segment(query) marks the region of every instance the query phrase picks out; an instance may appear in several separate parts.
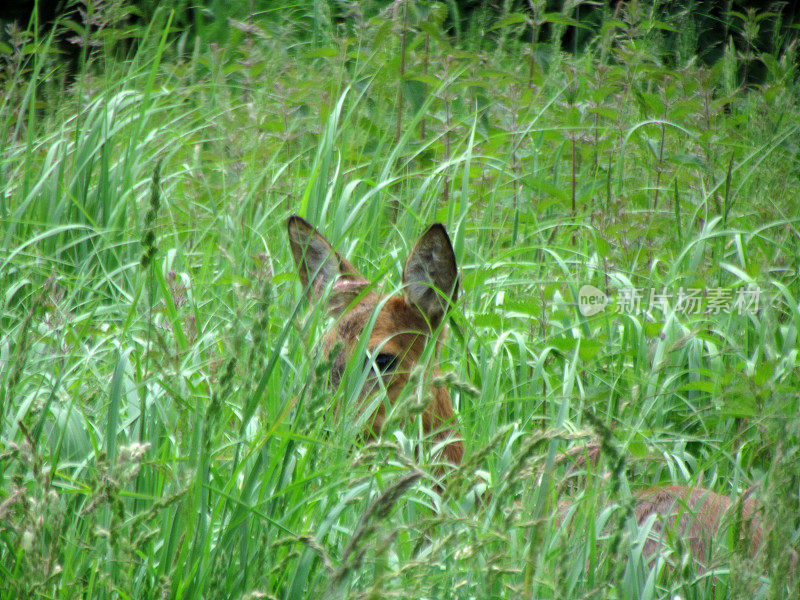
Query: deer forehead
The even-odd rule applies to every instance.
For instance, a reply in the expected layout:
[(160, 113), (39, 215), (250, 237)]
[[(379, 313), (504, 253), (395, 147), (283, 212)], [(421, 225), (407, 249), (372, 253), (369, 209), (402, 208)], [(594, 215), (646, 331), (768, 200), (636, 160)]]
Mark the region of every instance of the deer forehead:
[(326, 346), (332, 346), (340, 340), (347, 348), (352, 348), (361, 337), (377, 306), (382, 305), (374, 323), (367, 346), (369, 350), (397, 354), (420, 354), (424, 345), (424, 335), (429, 329), (428, 324), (417, 309), (409, 306), (400, 295), (387, 298), (372, 296), (364, 299), (356, 306), (343, 315), (329, 333)]

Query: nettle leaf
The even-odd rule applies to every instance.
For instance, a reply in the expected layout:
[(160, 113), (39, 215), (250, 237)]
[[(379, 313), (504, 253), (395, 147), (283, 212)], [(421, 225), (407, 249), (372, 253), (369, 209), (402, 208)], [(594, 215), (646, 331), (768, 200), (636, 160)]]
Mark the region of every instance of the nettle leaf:
[(497, 85), (507, 85), (516, 81), (514, 77), (510, 76), (509, 73), (488, 68), (481, 71), (481, 75), (487, 80), (491, 81), (495, 90)]
[(261, 125), (261, 129), (264, 131), (276, 133), (283, 132), (285, 127), (284, 122), (282, 118), (274, 118), (270, 119), (266, 119)]
[(663, 30), (672, 32), (676, 32), (678, 30), (673, 26), (668, 24), (660, 21), (650, 21), (647, 25), (652, 28), (655, 29)]
[(482, 268), (469, 271), (462, 274), (461, 285), (465, 293), (474, 290), (480, 290), (488, 278), (493, 275), (493, 269), (484, 269)]
[(530, 176), (523, 179), (523, 184), (527, 187), (535, 191), (542, 192), (563, 203), (572, 200), (565, 188), (554, 185), (548, 181), (540, 177)]
[(469, 88), (478, 89), (487, 89), (491, 87), (490, 83), (486, 81), (477, 79), (461, 79), (457, 84), (459, 89), (465, 89)]
[(427, 85), (418, 79), (414, 78), (403, 80), (403, 94), (412, 104), (414, 111), (419, 111), (422, 107), (428, 94), (427, 89)]
[(668, 118), (673, 121), (679, 121), (683, 119), (688, 115), (691, 115), (699, 112), (701, 108), (699, 103), (693, 100), (688, 101), (684, 101), (674, 105), (668, 110)]
[(507, 16), (499, 21), (494, 25), (487, 30), (490, 31), (499, 29), (513, 25), (516, 25), (529, 22), (527, 15), (523, 13), (512, 13)]
[(744, 394), (728, 393), (722, 399), (722, 407), (723, 417), (732, 418), (747, 418), (754, 417), (759, 414), (758, 405), (755, 397), (751, 394)]
[(382, 47), (386, 41), (387, 37), (391, 34), (392, 20), (375, 18), (371, 20), (371, 25), (374, 25), (376, 21), (381, 22), (375, 34), (374, 43), (373, 47), (378, 48)]
[(596, 340), (585, 338), (580, 338), (580, 345), (578, 350), (579, 358), (584, 362), (591, 362), (603, 348), (604, 344)]
[(626, 448), (627, 452), (636, 458), (645, 458), (649, 456), (649, 445), (646, 440), (647, 435), (637, 433), (636, 438), (630, 442)]
[(543, 199), (536, 203), (536, 208), (539, 213), (544, 213), (550, 209), (554, 207), (565, 208), (563, 207), (568, 206), (568, 201), (566, 198), (562, 199), (557, 199), (549, 198), (547, 199)]
[(417, 73), (415, 73), (406, 77), (406, 81), (416, 81), (429, 87), (433, 89), (437, 89), (442, 82), (434, 76)]
[(334, 47), (327, 46), (325, 47), (320, 47), (311, 49), (305, 52), (305, 58), (325, 58), (339, 55), (339, 50)]
[(357, 49), (350, 49), (345, 55), (346, 59), (350, 60), (354, 60), (363, 62), (369, 59), (369, 55)]
[(540, 302), (533, 300), (506, 300), (503, 306), (505, 313), (537, 317), (542, 315), (542, 308)]
[(697, 156), (684, 153), (671, 153), (666, 156), (667, 160), (673, 163), (693, 167), (702, 168), (705, 164), (703, 160)]
[(602, 257), (606, 257), (611, 254), (612, 248), (608, 241), (602, 237), (595, 237), (594, 241), (597, 254)]
[(547, 340), (548, 344), (552, 346), (564, 354), (568, 355), (573, 353), (578, 343), (578, 339), (570, 336), (554, 336)]
[(691, 381), (681, 385), (678, 389), (683, 392), (698, 391), (710, 394), (714, 392), (716, 383), (705, 379), (699, 379), (694, 381)]
[(775, 365), (770, 363), (765, 362), (756, 367), (753, 374), (753, 381), (756, 385), (761, 386), (765, 384), (773, 375), (775, 371)]
[(619, 118), (619, 112), (612, 108), (602, 106), (598, 106), (587, 109), (587, 113), (592, 114), (596, 114), (610, 121), (613, 121)]
[(663, 329), (664, 325), (663, 321), (657, 321), (655, 322), (649, 322), (645, 323), (644, 328), (645, 335), (649, 337), (659, 337)]
[(588, 29), (588, 26), (576, 20), (561, 13), (551, 12), (553, 13), (546, 13), (543, 17), (543, 21), (548, 23), (565, 25), (583, 29)]
[(472, 323), (477, 328), (483, 327), (493, 329), (503, 329), (503, 320), (500, 314), (494, 313), (480, 313), (472, 315)]
[(441, 28), (427, 21), (425, 21), (418, 24), (419, 29), (433, 39), (449, 48), (450, 44), (449, 40), (444, 36)]
[(601, 26), (601, 34), (605, 34), (609, 29), (614, 28), (627, 29), (628, 25), (623, 21), (616, 19), (610, 19), (603, 22)]

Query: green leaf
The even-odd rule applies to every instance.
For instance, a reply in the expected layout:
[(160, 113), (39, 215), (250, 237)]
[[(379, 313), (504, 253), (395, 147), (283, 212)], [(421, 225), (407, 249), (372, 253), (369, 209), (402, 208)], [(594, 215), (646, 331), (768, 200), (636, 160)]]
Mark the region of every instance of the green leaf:
[(646, 336), (651, 337), (659, 337), (665, 324), (661, 321), (657, 321), (655, 322), (648, 322), (644, 324), (644, 332)]
[(427, 21), (419, 23), (418, 27), (426, 34), (439, 43), (445, 43), (449, 48), (449, 41), (443, 34), (441, 28)]
[(753, 382), (758, 386), (763, 386), (773, 376), (775, 365), (767, 362), (766, 362), (759, 365), (755, 370), (753, 374)]
[(490, 31), (510, 26), (528, 22), (528, 17), (523, 13), (512, 13), (507, 16), (499, 21), (494, 25), (487, 30)]
[(124, 354), (119, 355), (111, 380), (109, 391), (109, 403), (106, 432), (106, 452), (109, 464), (115, 464), (116, 441), (119, 425), (120, 406), (123, 389), (123, 380), (127, 364), (127, 360)]
[(535, 191), (543, 192), (556, 199), (563, 204), (569, 201), (570, 197), (565, 188), (553, 185), (553, 184), (541, 177), (531, 176), (522, 179), (524, 185)]
[(584, 362), (589, 362), (595, 358), (604, 346), (604, 344), (592, 339), (584, 338), (580, 338), (580, 345), (578, 350), (579, 358)]
[(416, 79), (405, 79), (403, 82), (403, 92), (405, 97), (410, 101), (415, 112), (420, 111), (425, 103), (427, 95), (427, 85)]
[(547, 339), (548, 343), (558, 350), (565, 354), (572, 354), (577, 346), (579, 340), (570, 336), (560, 336)]
[(596, 114), (606, 119), (611, 121), (616, 120), (619, 116), (619, 112), (616, 110), (611, 108), (600, 106), (589, 108), (586, 112), (590, 114)]
[(472, 319), (473, 325), (477, 328), (483, 327), (488, 328), (498, 329), (502, 328), (502, 324), (503, 322), (501, 316), (496, 313), (482, 313), (473, 315)]
[(320, 47), (308, 50), (305, 54), (305, 58), (325, 58), (339, 55), (339, 50), (334, 47)]
[(700, 168), (704, 167), (704, 161), (698, 157), (699, 156), (683, 153), (671, 153), (667, 155), (667, 158), (671, 163)]
[(754, 396), (747, 394), (724, 395), (722, 408), (723, 416), (729, 418), (750, 418), (758, 415), (758, 407)]
[(673, 26), (668, 24), (660, 21), (652, 21), (649, 24), (651, 28), (668, 31), (675, 32), (678, 30)]
[(540, 303), (534, 300), (520, 300), (522, 301), (508, 299), (504, 302), (503, 307), (504, 312), (509, 313), (515, 313), (527, 316), (540, 317), (542, 309)]
[(711, 381), (703, 379), (699, 379), (681, 385), (679, 388), (680, 391), (699, 391), (704, 392), (710, 394), (714, 392), (715, 388), (715, 383)]
[(566, 25), (584, 29), (588, 29), (588, 26), (576, 20), (561, 13), (552, 12), (550, 13), (546, 13), (543, 17), (543, 21), (549, 23)]

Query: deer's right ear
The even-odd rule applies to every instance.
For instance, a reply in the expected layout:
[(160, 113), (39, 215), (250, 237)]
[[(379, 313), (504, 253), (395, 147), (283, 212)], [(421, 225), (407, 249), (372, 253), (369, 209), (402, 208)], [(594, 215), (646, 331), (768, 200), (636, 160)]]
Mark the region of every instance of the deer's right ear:
[(415, 306), (422, 312), (433, 326), (437, 325), (447, 310), (449, 303), (456, 300), (458, 293), (458, 270), (455, 256), (451, 242), (444, 226), (440, 222), (430, 226), (413, 247), (404, 267), (403, 274), (404, 296), (407, 304)]
[(343, 276), (356, 280), (363, 279), (351, 264), (335, 251), (329, 241), (323, 236), (311, 225), (301, 217), (294, 215), (287, 219), (287, 231), (292, 253), (301, 282), (306, 290), (309, 301), (318, 298), (329, 283), (337, 280)]

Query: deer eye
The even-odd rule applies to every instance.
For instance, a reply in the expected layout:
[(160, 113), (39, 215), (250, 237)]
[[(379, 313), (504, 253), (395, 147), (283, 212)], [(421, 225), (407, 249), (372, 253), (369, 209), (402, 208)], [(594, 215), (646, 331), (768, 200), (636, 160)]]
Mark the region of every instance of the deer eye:
[(375, 358), (375, 363), (381, 373), (385, 373), (393, 369), (398, 361), (398, 357), (396, 355), (387, 353), (379, 353)]

